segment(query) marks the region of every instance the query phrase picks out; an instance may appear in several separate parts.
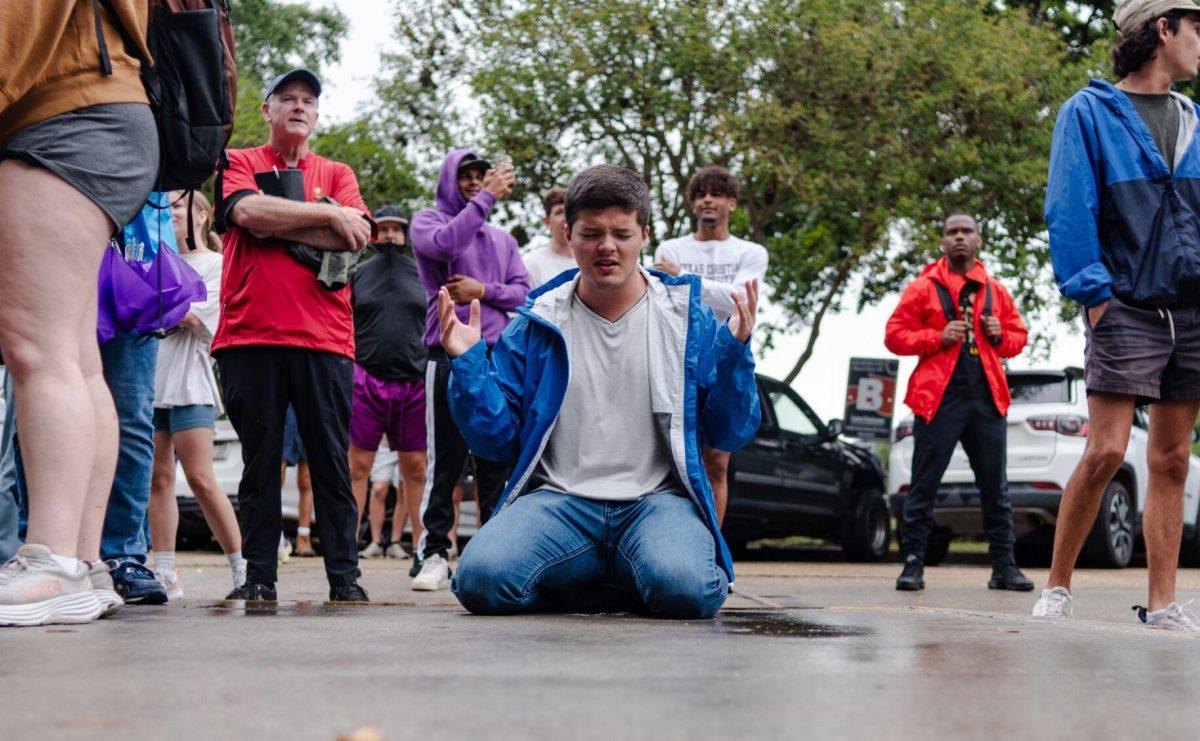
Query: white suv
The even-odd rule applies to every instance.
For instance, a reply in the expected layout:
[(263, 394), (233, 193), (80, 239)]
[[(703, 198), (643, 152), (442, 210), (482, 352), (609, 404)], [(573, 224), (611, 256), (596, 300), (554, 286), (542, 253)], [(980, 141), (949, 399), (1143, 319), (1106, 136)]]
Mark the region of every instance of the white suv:
[[(1084, 451), (1088, 426), (1086, 395), (1081, 370), (1070, 368), (1063, 371), (1012, 371), (1007, 374), (1013, 402), (1007, 417), (1007, 473), (1017, 544), (1017, 558), (1021, 564), (1034, 565), (1048, 562), (1062, 492)], [(1145, 408), (1137, 408), (1124, 463), (1103, 494), (1100, 511), (1084, 549), (1083, 558), (1092, 565), (1119, 568), (1128, 566), (1140, 536), (1147, 481), (1146, 451), (1148, 414)], [(960, 444), (955, 451), (935, 498), (935, 526), (928, 543), (926, 562), (933, 565), (943, 560), (953, 537), (983, 534), (980, 496), (966, 455)], [(913, 420), (910, 416), (897, 425), (889, 458), (888, 477), (889, 505), (899, 519), (912, 476)], [(1184, 563), (1200, 565), (1200, 530), (1196, 524), (1200, 501), (1200, 458), (1192, 455), (1185, 489), (1183, 551)]]

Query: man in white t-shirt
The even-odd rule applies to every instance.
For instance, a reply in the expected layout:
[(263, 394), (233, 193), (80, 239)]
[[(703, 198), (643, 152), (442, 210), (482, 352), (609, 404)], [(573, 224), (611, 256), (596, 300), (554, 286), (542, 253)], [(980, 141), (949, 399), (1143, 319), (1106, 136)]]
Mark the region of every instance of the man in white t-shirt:
[[(761, 245), (731, 236), (729, 232), (729, 216), (737, 207), (738, 183), (729, 170), (712, 164), (697, 171), (687, 184), (686, 197), (696, 219), (696, 230), (694, 234), (666, 241), (657, 249), (654, 267), (676, 277), (682, 273), (700, 275), (702, 283), (702, 300), (714, 310), (718, 322), (725, 322), (735, 310), (734, 296), (747, 281), (757, 280), (760, 284), (764, 281), (768, 263), (768, 253)], [(715, 501), (718, 520), (722, 522), (728, 501), (728, 472), (730, 453), (704, 446), (703, 456)]]
[(530, 276), (532, 288), (536, 288), (565, 271), (576, 268), (577, 264), (566, 236), (565, 221), (565, 189), (558, 186), (548, 191), (543, 198), (543, 203), (545, 214), (542, 221), (550, 233), (550, 243), (524, 256), (524, 264)]

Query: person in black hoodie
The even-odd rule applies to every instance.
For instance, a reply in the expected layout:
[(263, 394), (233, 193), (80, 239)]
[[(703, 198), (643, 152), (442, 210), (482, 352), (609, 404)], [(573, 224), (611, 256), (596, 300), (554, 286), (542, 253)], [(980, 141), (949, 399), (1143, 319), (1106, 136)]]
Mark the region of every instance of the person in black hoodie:
[[(361, 514), (366, 501), (368, 479), (382, 438), (386, 435), (389, 448), (397, 453), (403, 486), (402, 501), (397, 506), (407, 506), (415, 545), (420, 535), (419, 509), (426, 474), (425, 371), (428, 353), (423, 340), (426, 310), (426, 296), (406, 234), (409, 219), (401, 208), (390, 205), (379, 208), (373, 215), (378, 225), (379, 242), (373, 245), (378, 254), (359, 266), (351, 281), (356, 350), (349, 454), (352, 488)], [(388, 544), (375, 544), (376, 550), (385, 551)], [(382, 518), (385, 513), (372, 511), (372, 517)]]

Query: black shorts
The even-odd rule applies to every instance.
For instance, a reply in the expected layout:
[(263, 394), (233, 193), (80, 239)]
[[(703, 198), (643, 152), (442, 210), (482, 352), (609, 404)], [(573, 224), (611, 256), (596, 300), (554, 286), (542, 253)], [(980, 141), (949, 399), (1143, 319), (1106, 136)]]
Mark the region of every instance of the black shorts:
[(1084, 311), (1086, 388), (1088, 392), (1103, 392), (1137, 397), (1142, 402), (1190, 400), (1200, 399), (1200, 309), (1193, 307), (1169, 309), (1146, 309), (1125, 304), (1114, 297), (1095, 326), (1090, 326)]
[(69, 184), (98, 206), (119, 230), (137, 215), (156, 182), (159, 162), (158, 132), (148, 105), (133, 103), (118, 103), (98, 105), (67, 112), (22, 129), (0, 144), (0, 160), (10, 158), (19, 159), (32, 166), (45, 168)]

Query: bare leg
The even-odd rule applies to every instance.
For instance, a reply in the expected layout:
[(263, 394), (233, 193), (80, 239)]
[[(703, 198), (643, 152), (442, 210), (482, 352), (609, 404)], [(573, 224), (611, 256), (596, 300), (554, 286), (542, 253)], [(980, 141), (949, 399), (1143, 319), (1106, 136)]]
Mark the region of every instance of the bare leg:
[(86, 314), (88, 326), (81, 329), (81, 365), (92, 401), (95, 434), (94, 457), (81, 523), (77, 549), (79, 558), (89, 561), (97, 561), (100, 557), (100, 544), (109, 495), (112, 488), (117, 460), (119, 440), (119, 426), (112, 396), (103, 375), (103, 369), (93, 327), (98, 305), (93, 297)]
[(715, 510), (719, 526), (723, 521), (728, 501), (728, 472), (731, 453), (704, 446), (702, 456), (714, 498)]
[(195, 428), (176, 433), (173, 438), (189, 487), (195, 496), (207, 523), (224, 553), (229, 554), (241, 551), (242, 545), (236, 514), (228, 497), (217, 481), (213, 465), (213, 430), (209, 428)]
[[(421, 503), (426, 472), (427, 459), (426, 450), (418, 451), (400, 451), (398, 460), (402, 481), (401, 491), (397, 494), (402, 496), (412, 528), (413, 545), (415, 549), (422, 533), (422, 525), (419, 512)], [(403, 523), (397, 528), (394, 524), (393, 533), (393, 541), (398, 543), (403, 531)], [(394, 515), (394, 523), (403, 519)], [(397, 510), (401, 509), (399, 500)]]
[(154, 435), (154, 453), (151, 484), (151, 493), (148, 510), (152, 550), (158, 553), (175, 551), (176, 540), (179, 518), (178, 506), (175, 494), (175, 451), (171, 436), (168, 432), (156, 431)]
[(453, 492), (454, 519), (452, 527), (448, 537), (453, 548), (457, 549), (457, 534), (460, 518), (461, 510), (461, 506), (464, 496), (464, 487), (461, 479), (455, 486)]
[(1132, 397), (1094, 392), (1088, 396), (1089, 420), (1087, 441), (1084, 454), (1069, 480), (1061, 500), (1055, 535), (1053, 557), (1047, 587), (1063, 587), (1069, 590), (1076, 561), (1098, 512), (1101, 494), (1116, 473), (1123, 461), (1129, 438), (1135, 401)]
[[(113, 226), (101, 210), (79, 192), (48, 171), (11, 159), (0, 162), (0, 303), (0, 343), (13, 384), (19, 436), (29, 491), (28, 542), (44, 545), (59, 556), (76, 557), (84, 509), (98, 455), (97, 426), (106, 416), (96, 411), (89, 377), (97, 372), (100, 358), (82, 355), (85, 339), (94, 338), (96, 281), (101, 254)], [(115, 426), (115, 416), (109, 408), (107, 419)]]
[(1176, 578), (1183, 523), (1183, 491), (1189, 468), (1191, 432), (1200, 408), (1200, 402), (1192, 401), (1163, 402), (1151, 406), (1147, 458), (1149, 476), (1143, 523), (1143, 533), (1146, 541), (1149, 572), (1149, 589), (1148, 610), (1161, 610), (1175, 600)]
[(386, 500), (390, 484), (390, 478), (385, 480), (372, 482), (370, 496), (370, 526), (372, 542), (377, 543), (383, 543), (383, 529), (386, 516)]
[(306, 461), (300, 461), (297, 465), (297, 486), (299, 494), (298, 513), (298, 526), (307, 528), (311, 526), (313, 509), (313, 492), (310, 472)]
[[(351, 444), (349, 448), (349, 463), (351, 475), (351, 486), (358, 510), (358, 520), (356, 526), (356, 533), (361, 525), (361, 520), (367, 504), (367, 486), (376, 451), (363, 449)], [(372, 528), (374, 533), (374, 524)]]

